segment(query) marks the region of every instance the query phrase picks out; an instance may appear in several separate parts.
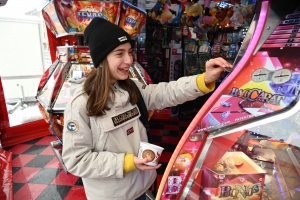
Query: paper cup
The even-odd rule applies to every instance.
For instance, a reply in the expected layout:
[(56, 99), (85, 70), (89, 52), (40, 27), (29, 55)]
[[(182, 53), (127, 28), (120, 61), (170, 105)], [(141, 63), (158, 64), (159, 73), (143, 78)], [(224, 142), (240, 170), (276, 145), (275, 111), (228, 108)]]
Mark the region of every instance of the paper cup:
[(158, 163), (162, 153), (164, 149), (164, 148), (161, 147), (156, 145), (145, 142), (140, 142), (140, 146), (138, 156), (138, 158), (142, 159), (147, 157), (151, 158), (151, 161), (144, 164), (151, 166), (156, 166)]

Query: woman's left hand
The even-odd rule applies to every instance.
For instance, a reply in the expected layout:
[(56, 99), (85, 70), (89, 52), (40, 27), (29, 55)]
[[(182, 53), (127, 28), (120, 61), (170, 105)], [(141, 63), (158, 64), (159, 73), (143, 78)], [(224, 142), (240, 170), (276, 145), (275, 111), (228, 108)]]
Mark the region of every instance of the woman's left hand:
[(210, 59), (210, 60), (206, 62), (206, 72), (204, 78), (205, 84), (208, 84), (217, 80), (222, 72), (226, 69), (231, 69), (234, 67), (224, 59), (220, 57), (218, 58)]
[(158, 164), (157, 166), (149, 166), (144, 163), (146, 163), (151, 161), (151, 159), (147, 157), (143, 159), (139, 159), (138, 157), (134, 156), (134, 161), (136, 168), (137, 168), (141, 170), (153, 170), (158, 169), (161, 165), (162, 164)]

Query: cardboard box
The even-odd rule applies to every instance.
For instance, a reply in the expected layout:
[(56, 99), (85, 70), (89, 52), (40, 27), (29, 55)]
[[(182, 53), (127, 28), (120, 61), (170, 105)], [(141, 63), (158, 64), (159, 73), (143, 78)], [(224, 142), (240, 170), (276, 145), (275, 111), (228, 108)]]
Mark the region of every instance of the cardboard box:
[(266, 172), (245, 154), (242, 152), (226, 152), (222, 158), (217, 163), (212, 169), (203, 166), (201, 185), (200, 198), (198, 199), (205, 200), (219, 200), (217, 199), (227, 200), (232, 199), (257, 200), (261, 199), (265, 178)]

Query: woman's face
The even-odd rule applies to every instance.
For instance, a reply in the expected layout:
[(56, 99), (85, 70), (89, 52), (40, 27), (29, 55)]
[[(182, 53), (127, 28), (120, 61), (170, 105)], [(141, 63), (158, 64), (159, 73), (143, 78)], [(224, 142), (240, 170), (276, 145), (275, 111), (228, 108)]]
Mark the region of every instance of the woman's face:
[(109, 53), (107, 57), (111, 82), (113, 85), (116, 81), (121, 80), (126, 80), (128, 77), (129, 73), (129, 69), (133, 61), (133, 51), (130, 43), (124, 43), (115, 48), (112, 52)]

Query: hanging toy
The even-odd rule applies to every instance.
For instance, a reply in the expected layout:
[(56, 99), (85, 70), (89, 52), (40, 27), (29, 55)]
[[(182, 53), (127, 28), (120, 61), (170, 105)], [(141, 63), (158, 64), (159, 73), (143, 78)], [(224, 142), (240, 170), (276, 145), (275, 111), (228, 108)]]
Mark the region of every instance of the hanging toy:
[(169, 9), (169, 5), (171, 5), (171, 4), (170, 0), (166, 0), (168, 1), (164, 4), (164, 8), (162, 13), (161, 14), (160, 18), (160, 22), (163, 24), (170, 21), (171, 19), (172, 21), (172, 14)]
[(204, 16), (209, 16), (210, 7), (211, 1), (212, 0), (204, 0), (204, 5), (203, 3), (204, 11)]
[(198, 5), (198, 0), (194, 0), (193, 2), (188, 2), (186, 9), (186, 13), (188, 18), (188, 21), (192, 21), (194, 23), (187, 24), (191, 27), (193, 27), (195, 22), (197, 21), (202, 14), (203, 10), (202, 6), (199, 3)]
[(205, 8), (205, 13), (203, 19), (203, 24), (205, 24), (205, 25), (210, 27), (214, 26), (216, 22), (216, 18), (215, 16), (217, 12), (216, 5), (218, 4), (214, 3), (216, 2), (210, 1), (209, 5), (210, 6)]
[(148, 12), (148, 16), (153, 19), (156, 20), (158, 20), (160, 16), (163, 11), (165, 0), (158, 0), (152, 9)]
[(235, 3), (234, 7), (233, 8), (233, 14), (231, 18), (230, 17), (230, 21), (234, 24), (234, 29), (237, 29), (238, 26), (241, 26), (240, 20), (239, 20), (241, 13), (241, 8), (239, 4)]
[(227, 10), (225, 18), (221, 21), (218, 21), (221, 23), (219, 23), (222, 28), (229, 27), (230, 22), (230, 18), (232, 17), (234, 12), (232, 7), (230, 8), (226, 8), (225, 11)]

